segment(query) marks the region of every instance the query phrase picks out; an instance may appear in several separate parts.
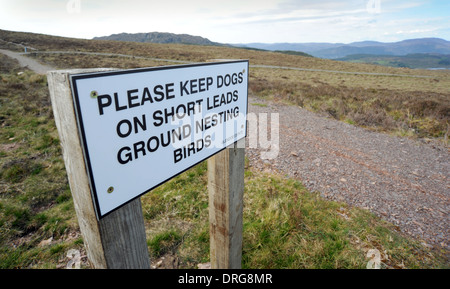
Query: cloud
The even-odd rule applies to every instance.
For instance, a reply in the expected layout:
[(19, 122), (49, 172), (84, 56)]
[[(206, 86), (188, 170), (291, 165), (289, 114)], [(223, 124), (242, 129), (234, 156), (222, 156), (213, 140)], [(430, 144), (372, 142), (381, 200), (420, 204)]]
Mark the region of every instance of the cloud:
[[(349, 0), (345, 1), (325, 0), (231, 0), (224, 1), (196, 0), (183, 1), (175, 0), (47, 0), (0, 0), (0, 27), (4, 29), (25, 31), (84, 38), (123, 32), (133, 33), (154, 31), (191, 34), (206, 37), (213, 41), (234, 43), (239, 42), (348, 42), (365, 40), (369, 38), (381, 41), (388, 40), (397, 40), (402, 35), (407, 36), (431, 33), (442, 33), (447, 36), (449, 30), (444, 14), (449, 2), (432, 0)], [(68, 11), (67, 6), (71, 1), (80, 3), (79, 10)], [(376, 3), (380, 4), (378, 12), (368, 9), (368, 4)], [(432, 13), (440, 13), (440, 20), (431, 17)], [(424, 11), (429, 14), (422, 17)]]
[(416, 30), (402, 31), (404, 30), (396, 31), (395, 34), (410, 34), (427, 33), (432, 32), (436, 30), (437, 29), (414, 29)]
[(286, 0), (288, 1), (283, 1), (278, 4), (279, 9), (284, 11), (289, 10), (311, 10), (332, 11), (351, 10), (359, 8), (365, 7), (366, 0), (350, 0), (346, 1), (324, 0)]
[(256, 26), (261, 25), (268, 25), (275, 24), (279, 25), (284, 23), (289, 24), (295, 23), (299, 24), (306, 23), (315, 23), (331, 22), (329, 23), (343, 22), (348, 17), (363, 17), (367, 15), (365, 0), (339, 1), (324, 0), (320, 1), (296, 0), (289, 0), (287, 1), (272, 1), (274, 5), (263, 8), (259, 7), (256, 9), (251, 9), (243, 13), (231, 14), (233, 15), (225, 14), (215, 18), (214, 22)]

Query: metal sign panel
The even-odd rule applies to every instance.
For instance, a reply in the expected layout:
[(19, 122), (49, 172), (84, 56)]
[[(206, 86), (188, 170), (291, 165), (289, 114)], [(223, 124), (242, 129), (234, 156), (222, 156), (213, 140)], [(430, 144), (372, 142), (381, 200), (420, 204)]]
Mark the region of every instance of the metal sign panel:
[(246, 121), (248, 94), (248, 61), (231, 61), (226, 62), (160, 67), (141, 69), (71, 75), (71, 81), (77, 118), (97, 216), (101, 218), (115, 209), (138, 197), (211, 156), (246, 136)]

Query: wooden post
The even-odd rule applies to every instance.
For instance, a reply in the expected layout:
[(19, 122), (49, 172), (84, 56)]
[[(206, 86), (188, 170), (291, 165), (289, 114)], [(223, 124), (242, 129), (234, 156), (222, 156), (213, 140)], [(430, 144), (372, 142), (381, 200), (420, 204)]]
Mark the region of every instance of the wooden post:
[(209, 203), (210, 241), (210, 254), (211, 268), (216, 269), (241, 269), (242, 251), (243, 210), (244, 176), (245, 150), (245, 139), (242, 139), (237, 142), (216, 155), (208, 159), (208, 181)]
[(147, 245), (141, 203), (139, 198), (135, 200), (106, 216), (99, 221), (96, 217), (81, 145), (70, 84), (69, 74), (105, 71), (109, 69), (85, 69), (81, 70), (49, 71), (48, 76), (48, 81), (54, 116), (63, 151), (63, 156), (80, 228), (89, 260), (95, 268), (128, 268), (139, 269), (150, 268), (150, 263)]

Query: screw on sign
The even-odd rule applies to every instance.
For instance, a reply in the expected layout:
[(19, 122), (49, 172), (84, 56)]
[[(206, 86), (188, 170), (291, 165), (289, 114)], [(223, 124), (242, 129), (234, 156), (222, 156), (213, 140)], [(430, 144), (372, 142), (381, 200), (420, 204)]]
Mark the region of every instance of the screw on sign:
[[(87, 256), (95, 268), (150, 268), (150, 264), (140, 197), (180, 173), (207, 159), (210, 178), (207, 183), (211, 203), (227, 200), (227, 211), (217, 212), (214, 206), (210, 206), (211, 228), (226, 228), (225, 234), (216, 234), (217, 241), (210, 243), (212, 268), (240, 268), (242, 251), (242, 208), (247, 106), (248, 102), (248, 60), (235, 61), (125, 70), (94, 69), (90, 70), (52, 71), (48, 72), (49, 88), (56, 123), (63, 147), (63, 155), (69, 175), (74, 176), (69, 181), (80, 226), (80, 230), (86, 243)], [(70, 251), (68, 268), (78, 267), (80, 257), (78, 251)], [(119, 158), (121, 152), (130, 153), (130, 163)]]
[(71, 74), (70, 78), (73, 100), (86, 166), (89, 172), (90, 188), (94, 201), (96, 216), (100, 219), (130, 201), (137, 198), (181, 172), (210, 157), (246, 136), (246, 125), (248, 86), (248, 61), (241, 60), (217, 63), (207, 63), (179, 66), (159, 67), (114, 71)]

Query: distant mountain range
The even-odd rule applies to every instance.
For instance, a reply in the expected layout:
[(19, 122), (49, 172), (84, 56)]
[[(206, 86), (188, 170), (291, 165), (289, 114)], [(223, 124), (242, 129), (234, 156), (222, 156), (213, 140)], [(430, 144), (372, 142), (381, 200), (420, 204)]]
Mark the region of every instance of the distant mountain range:
[(151, 32), (149, 33), (136, 33), (132, 34), (126, 33), (115, 34), (108, 36), (96, 37), (92, 39), (97, 40), (113, 40), (120, 41), (137, 42), (160, 43), (164, 44), (177, 43), (183, 44), (202, 45), (207, 45), (222, 46), (222, 44), (210, 41), (209, 39), (198, 36), (194, 36), (186, 34), (161, 33), (159, 32)]
[(305, 52), (313, 56), (321, 58), (334, 59), (342, 58), (350, 55), (359, 54), (384, 55), (404, 56), (404, 55), (421, 53), (424, 54), (450, 54), (450, 41), (438, 38), (423, 38), (419, 39), (413, 39), (397, 42), (387, 43), (372, 41), (355, 42), (350, 44), (336, 43), (276, 43), (272, 44), (262, 43), (236, 44), (233, 46), (262, 49), (274, 51), (277, 50), (288, 50)]
[(427, 38), (413, 39), (396, 42), (388, 43), (373, 41), (354, 42), (349, 44), (339, 43), (272, 43), (224, 44), (213, 42), (206, 38), (184, 34), (163, 33), (157, 32), (149, 33), (136, 33), (132, 34), (126, 33), (114, 34), (109, 36), (95, 37), (96, 40), (110, 40), (136, 42), (140, 42), (161, 43), (166, 44), (175, 43), (197, 45), (222, 46), (231, 46), (249, 49), (259, 49), (304, 56), (308, 56), (345, 61), (383, 65), (387, 66), (417, 68), (450, 68), (450, 41), (438, 38)]

